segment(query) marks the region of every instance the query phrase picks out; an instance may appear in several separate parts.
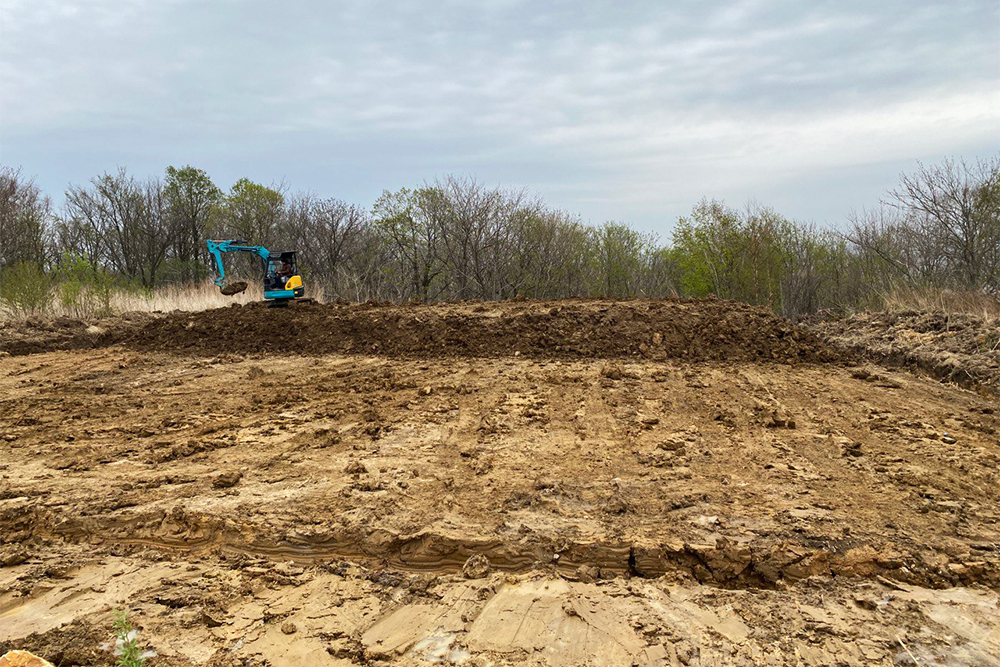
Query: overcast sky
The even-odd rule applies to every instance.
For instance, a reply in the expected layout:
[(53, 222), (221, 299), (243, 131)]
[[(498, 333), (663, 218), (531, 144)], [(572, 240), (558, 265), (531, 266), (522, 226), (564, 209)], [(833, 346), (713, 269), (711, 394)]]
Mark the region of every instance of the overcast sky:
[(986, 156), (1000, 152), (1000, 1), (937, 1), (604, 2), (525, 0), (346, 1), (0, 0), (0, 163), (20, 168), (60, 203), (65, 187), (122, 165), (140, 176), (161, 174), (166, 165), (192, 164), (208, 171), (223, 189), (243, 175), (369, 206), (382, 190), (414, 185), (448, 174), (470, 174), (489, 184), (527, 187), (553, 205), (596, 223), (612, 218), (665, 234), (704, 195), (739, 205), (752, 198), (799, 219), (838, 225), (850, 210), (871, 204), (918, 160)]

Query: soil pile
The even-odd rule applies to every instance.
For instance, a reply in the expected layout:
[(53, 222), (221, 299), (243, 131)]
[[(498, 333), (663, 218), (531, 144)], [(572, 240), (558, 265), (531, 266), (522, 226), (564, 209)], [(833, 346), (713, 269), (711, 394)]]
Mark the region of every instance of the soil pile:
[(846, 318), (828, 319), (819, 317), (807, 326), (830, 342), (882, 364), (920, 370), (937, 378), (980, 389), (992, 394), (1000, 394), (1000, 322), (987, 320), (973, 315), (918, 311), (860, 313)]
[(121, 342), (138, 349), (202, 354), (243, 353), (328, 354), (341, 353), (420, 357), (495, 357), (521, 354), (533, 358), (616, 357), (640, 356), (650, 359), (680, 358), (698, 360), (831, 361), (840, 356), (814, 334), (762, 309), (720, 299), (696, 300), (640, 300), (621, 302), (586, 301), (474, 303), (394, 306), (373, 304), (341, 305), (298, 304), (284, 309), (268, 308), (260, 304), (163, 317), (130, 332)]
[(48, 318), (35, 316), (19, 321), (0, 321), (0, 352), (16, 356), (44, 352), (102, 347), (112, 343), (120, 330), (134, 320), (128, 316), (105, 320), (87, 320), (64, 317)]

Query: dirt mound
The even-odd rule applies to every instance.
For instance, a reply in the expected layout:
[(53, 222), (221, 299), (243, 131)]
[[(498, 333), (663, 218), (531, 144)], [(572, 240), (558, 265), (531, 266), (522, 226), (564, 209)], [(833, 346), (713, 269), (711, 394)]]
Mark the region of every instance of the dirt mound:
[(46, 352), (101, 348), (115, 344), (135, 329), (158, 317), (165, 317), (162, 313), (128, 312), (114, 317), (92, 318), (83, 319), (66, 317), (33, 316), (23, 320), (9, 321), (0, 320), (0, 357), (7, 355), (18, 356)]
[(726, 300), (691, 300), (577, 301), (474, 303), (394, 306), (373, 304), (341, 305), (300, 304), (280, 310), (258, 304), (164, 317), (131, 332), (122, 342), (137, 349), (205, 354), (234, 353), (278, 353), (301, 354), (353, 353), (425, 357), (494, 357), (516, 355), (532, 357), (588, 357), (607, 358), (639, 356), (651, 359), (814, 361), (835, 360), (839, 355), (808, 331), (762, 309)]
[(1000, 323), (972, 315), (918, 311), (861, 313), (845, 318), (817, 318), (807, 326), (830, 342), (882, 364), (920, 370), (936, 378), (983, 390), (992, 394), (1000, 394)]
[(101, 326), (102, 322), (61, 317), (55, 318), (32, 317), (22, 321), (0, 321), (0, 351), (16, 356), (41, 352), (100, 347), (109, 343), (112, 339), (107, 326)]

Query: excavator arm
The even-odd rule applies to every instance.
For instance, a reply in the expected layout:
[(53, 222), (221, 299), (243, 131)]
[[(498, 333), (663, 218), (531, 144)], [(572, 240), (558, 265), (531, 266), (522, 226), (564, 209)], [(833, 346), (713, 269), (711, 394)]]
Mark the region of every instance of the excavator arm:
[(216, 272), (215, 284), (220, 287), (221, 292), (226, 295), (233, 295), (244, 291), (249, 287), (247, 283), (242, 281), (226, 285), (225, 268), (221, 253), (240, 252), (254, 254), (266, 262), (270, 256), (270, 252), (262, 246), (252, 246), (241, 240), (215, 240), (207, 239), (207, 246), (214, 263)]

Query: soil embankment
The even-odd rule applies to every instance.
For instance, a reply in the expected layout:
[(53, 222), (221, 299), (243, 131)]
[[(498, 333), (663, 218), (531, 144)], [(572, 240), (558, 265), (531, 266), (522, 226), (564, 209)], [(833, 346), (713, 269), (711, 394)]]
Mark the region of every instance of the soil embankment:
[(809, 328), (831, 344), (880, 364), (911, 369), (939, 379), (1000, 396), (1000, 321), (972, 315), (919, 311), (859, 313), (845, 318), (817, 317), (808, 324)]

